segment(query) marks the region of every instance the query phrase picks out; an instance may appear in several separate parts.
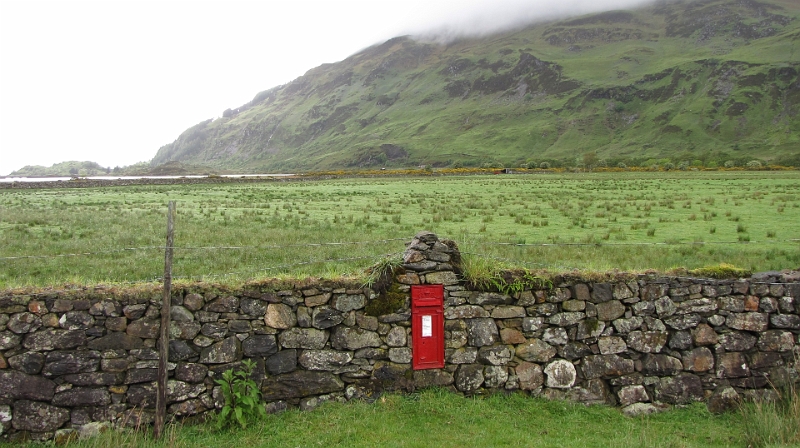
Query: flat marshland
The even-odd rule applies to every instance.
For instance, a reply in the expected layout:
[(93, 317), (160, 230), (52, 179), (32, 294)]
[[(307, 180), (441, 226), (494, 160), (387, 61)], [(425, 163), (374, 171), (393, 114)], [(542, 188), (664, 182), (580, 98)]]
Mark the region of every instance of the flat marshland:
[(231, 282), (281, 276), (287, 277), (360, 275), (364, 269), (387, 257), (399, 258), (408, 240), (419, 230), (429, 230), (457, 242), (467, 263), (493, 268), (512, 267), (555, 272), (568, 270), (623, 271), (690, 269), (727, 263), (753, 272), (800, 267), (800, 172), (713, 172), (604, 173), (352, 178), (305, 181), (276, 181), (260, 183), (130, 186), (94, 188), (0, 189), (0, 288), (78, 283), (156, 281), (163, 273), (167, 201), (177, 201), (173, 278)]

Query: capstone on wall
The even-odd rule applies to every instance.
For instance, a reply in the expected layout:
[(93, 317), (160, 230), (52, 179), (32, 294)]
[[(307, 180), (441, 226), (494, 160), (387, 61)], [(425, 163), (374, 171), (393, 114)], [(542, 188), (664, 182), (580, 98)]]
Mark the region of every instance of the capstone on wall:
[[(649, 412), (702, 400), (714, 412), (732, 408), (741, 397), (769, 397), (775, 387), (798, 381), (800, 321), (800, 274), (796, 272), (760, 273), (748, 279), (728, 280), (622, 275), (603, 281), (560, 278), (551, 287), (520, 290), (514, 294), (475, 290), (459, 276), (460, 255), (455, 244), (423, 231), (412, 240), (390, 286), (378, 292), (355, 284), (328, 282), (294, 284), (276, 289), (274, 285), (248, 286), (236, 291), (204, 285), (173, 290), (169, 350), (168, 413), (181, 417), (198, 416), (221, 406), (222, 397), (214, 381), (224, 370), (239, 368), (244, 358), (256, 361), (255, 380), (259, 383), (270, 413), (297, 406), (308, 410), (328, 400), (369, 399), (386, 390), (405, 390), (438, 386), (469, 395), (514, 390), (536, 396), (621, 406), (627, 414)], [(3, 438), (43, 440), (81, 430), (96, 429), (97, 421), (130, 426), (151, 422), (154, 418), (161, 298), (158, 288), (114, 291), (98, 287), (90, 290), (31, 294), (8, 291), (0, 293), (0, 430)], [(445, 296), (445, 368), (413, 371), (409, 290), (415, 284), (444, 284)], [(394, 309), (376, 306), (398, 296)]]

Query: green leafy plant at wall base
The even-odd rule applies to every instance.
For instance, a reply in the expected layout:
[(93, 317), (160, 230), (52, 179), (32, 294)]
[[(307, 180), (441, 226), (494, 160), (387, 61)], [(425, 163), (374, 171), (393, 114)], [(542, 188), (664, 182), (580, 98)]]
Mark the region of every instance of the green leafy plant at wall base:
[(250, 378), (256, 364), (251, 360), (244, 360), (242, 369), (235, 371), (231, 369), (224, 372), (221, 379), (214, 380), (221, 386), (225, 403), (217, 418), (217, 427), (220, 429), (237, 423), (242, 428), (246, 428), (248, 421), (260, 417), (266, 417), (266, 412), (263, 403), (261, 393), (255, 381)]

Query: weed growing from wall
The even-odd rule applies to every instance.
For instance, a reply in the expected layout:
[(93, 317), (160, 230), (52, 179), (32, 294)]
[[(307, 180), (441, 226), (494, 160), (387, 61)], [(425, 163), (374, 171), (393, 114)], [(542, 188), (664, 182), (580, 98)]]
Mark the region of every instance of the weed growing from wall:
[(250, 378), (256, 363), (247, 358), (242, 364), (244, 368), (236, 371), (229, 369), (222, 374), (222, 378), (215, 381), (221, 386), (225, 403), (217, 418), (217, 425), (219, 429), (237, 424), (242, 428), (246, 428), (248, 422), (260, 417), (265, 417), (266, 413), (260, 391), (255, 381)]

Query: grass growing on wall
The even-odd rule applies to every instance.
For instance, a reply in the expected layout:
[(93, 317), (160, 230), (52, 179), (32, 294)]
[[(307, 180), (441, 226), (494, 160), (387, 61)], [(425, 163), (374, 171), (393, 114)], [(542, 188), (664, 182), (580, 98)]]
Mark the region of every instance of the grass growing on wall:
[(182, 427), (168, 427), (164, 440), (156, 444), (144, 433), (125, 433), (107, 432), (99, 437), (71, 445), (77, 448), (115, 446), (119, 448), (136, 447), (319, 447), (432, 447), (514, 446), (535, 447), (727, 447), (744, 446), (740, 418), (737, 414), (715, 416), (708, 413), (702, 404), (651, 416), (632, 418), (624, 417), (618, 409), (601, 406), (587, 406), (568, 402), (534, 399), (518, 394), (493, 396), (486, 398), (466, 398), (444, 390), (428, 390), (409, 396), (389, 395), (379, 398), (374, 404), (352, 402), (347, 404), (329, 403), (311, 412), (292, 411), (270, 416), (245, 430), (218, 431), (210, 424)]
[[(296, 277), (358, 275), (388, 254), (400, 254), (411, 237), (421, 229), (455, 241), (465, 256), (486, 264), (550, 270), (668, 270), (679, 267), (693, 269), (727, 263), (739, 269), (758, 271), (800, 267), (800, 237), (800, 172), (719, 172), (603, 173), (346, 179), (250, 184), (137, 186), (81, 189), (0, 190), (0, 287), (78, 283), (146, 281), (162, 276), (167, 200), (177, 200), (176, 245), (173, 273), (174, 278), (235, 281), (284, 275)], [(357, 243), (319, 246), (314, 243)]]

